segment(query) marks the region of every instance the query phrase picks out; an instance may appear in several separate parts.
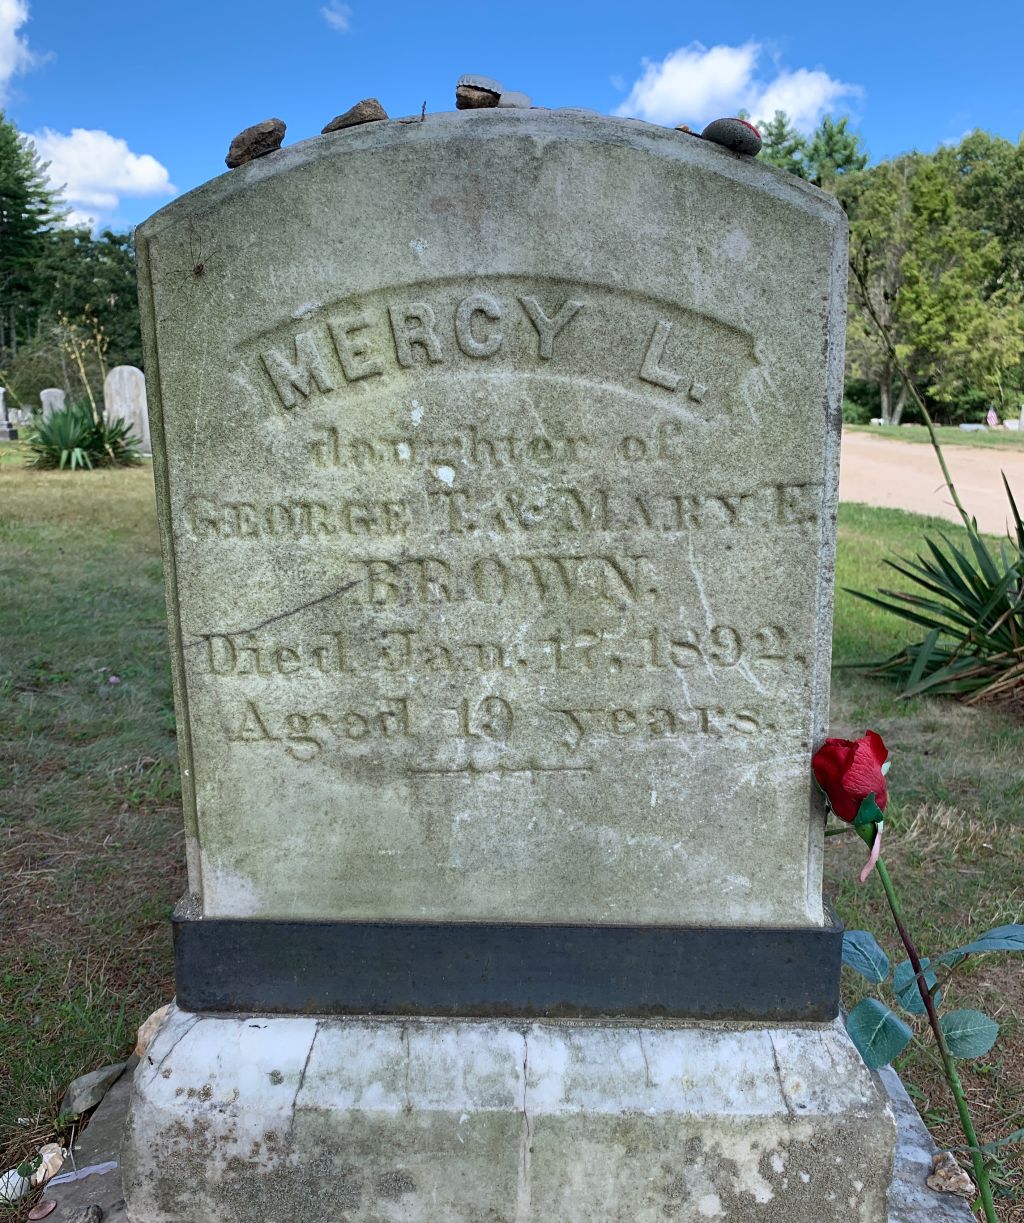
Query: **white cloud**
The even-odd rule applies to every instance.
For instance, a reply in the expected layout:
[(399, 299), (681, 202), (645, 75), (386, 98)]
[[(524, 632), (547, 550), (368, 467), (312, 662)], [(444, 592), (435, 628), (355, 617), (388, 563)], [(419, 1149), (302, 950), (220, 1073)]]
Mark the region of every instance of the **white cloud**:
[(836, 80), (822, 70), (801, 68), (791, 71), (769, 61), (769, 74), (759, 73), (759, 66), (767, 55), (765, 46), (752, 40), (739, 46), (718, 45), (708, 48), (697, 42), (677, 49), (660, 62), (645, 60), (643, 72), (616, 113), (674, 125), (684, 122), (698, 129), (713, 119), (746, 110), (757, 120), (771, 118), (776, 110), (785, 110), (797, 129), (810, 132), (825, 113), (843, 101), (861, 96), (861, 87)]
[(74, 129), (68, 136), (47, 128), (30, 136), (42, 160), (50, 164), (46, 174), (52, 186), (63, 189), (63, 197), (71, 207), (70, 220), (97, 225), (103, 215), (116, 212), (121, 196), (164, 196), (176, 193), (177, 189), (170, 181), (167, 169), (151, 155), (132, 153), (126, 141), (101, 130)]
[(327, 4), (321, 7), (321, 13), (328, 24), (339, 33), (347, 33), (350, 28), (352, 10), (350, 6), (337, 0), (332, 0)]
[(27, 21), (29, 16), (28, 5), (22, 0), (0, 0), (0, 102), (5, 98), (7, 84), (14, 75), (26, 70), (36, 62), (36, 58), (29, 48), (26, 39), (18, 33), (20, 29)]

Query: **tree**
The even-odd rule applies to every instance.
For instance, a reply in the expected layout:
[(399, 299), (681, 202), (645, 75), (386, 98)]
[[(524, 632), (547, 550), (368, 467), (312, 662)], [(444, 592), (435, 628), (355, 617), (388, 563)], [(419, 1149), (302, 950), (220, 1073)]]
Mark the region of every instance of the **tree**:
[(763, 142), (760, 156), (766, 162), (800, 177), (807, 177), (805, 159), (807, 151), (807, 141), (792, 125), (784, 111), (776, 110), (773, 119), (762, 122), (759, 126)]
[(1000, 240), (977, 226), (962, 200), (962, 178), (955, 150), (943, 150), (934, 155), (910, 154), (865, 170), (844, 173), (836, 188), (851, 220), (851, 272), (848, 350), (851, 373), (878, 383), (884, 422), (899, 424), (908, 389), (897, 374), (897, 363), (927, 396), (950, 405), (977, 391), (1003, 402), (1024, 355), (1024, 319), (1019, 292), (999, 282), (998, 270), (1004, 258)]
[(104, 230), (95, 238), (88, 230), (57, 227), (49, 236), (37, 264), (33, 303), (35, 318), (42, 320), (55, 320), (62, 316), (78, 323), (97, 323), (102, 327), (108, 345), (110, 364), (142, 364), (137, 295), (137, 283), (133, 234)]
[(848, 129), (848, 118), (844, 117), (834, 122), (827, 114), (814, 132), (806, 149), (804, 159), (806, 170), (805, 176), (816, 185), (829, 189), (833, 188), (839, 176), (864, 169), (868, 162), (868, 155), (862, 149), (860, 136)]
[(26, 297), (49, 230), (59, 218), (57, 198), (46, 182), (45, 168), (32, 144), (0, 113), (0, 362), (6, 353), (16, 354), (19, 335), (19, 321), (27, 306)]
[(769, 163), (831, 191), (840, 175), (865, 169), (869, 157), (862, 147), (860, 135), (849, 130), (849, 119), (845, 116), (836, 121), (826, 115), (808, 139), (798, 132), (784, 111), (777, 110), (771, 120), (761, 120), (758, 125), (762, 136), (761, 158)]

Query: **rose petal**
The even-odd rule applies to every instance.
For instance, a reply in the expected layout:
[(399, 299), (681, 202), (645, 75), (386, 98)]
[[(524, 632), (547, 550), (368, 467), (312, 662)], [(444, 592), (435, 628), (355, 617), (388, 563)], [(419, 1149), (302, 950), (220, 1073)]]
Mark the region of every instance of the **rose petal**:
[(886, 781), (880, 769), (888, 753), (879, 736), (869, 731), (863, 738), (857, 741), (855, 749), (842, 781), (844, 790), (861, 801), (871, 793), (875, 793), (877, 805), (884, 811), (887, 799)]

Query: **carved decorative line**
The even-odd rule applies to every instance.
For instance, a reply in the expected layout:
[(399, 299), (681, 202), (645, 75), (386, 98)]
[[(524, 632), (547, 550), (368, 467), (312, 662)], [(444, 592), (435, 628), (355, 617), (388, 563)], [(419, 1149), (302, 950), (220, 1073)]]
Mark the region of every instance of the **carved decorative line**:
[(481, 767), (473, 764), (456, 768), (444, 769), (428, 769), (414, 768), (407, 771), (409, 776), (425, 776), (452, 777), (489, 774), (514, 775), (542, 773), (590, 773), (594, 770), (588, 766), (549, 766), (531, 765), (517, 768), (501, 765), (490, 767)]

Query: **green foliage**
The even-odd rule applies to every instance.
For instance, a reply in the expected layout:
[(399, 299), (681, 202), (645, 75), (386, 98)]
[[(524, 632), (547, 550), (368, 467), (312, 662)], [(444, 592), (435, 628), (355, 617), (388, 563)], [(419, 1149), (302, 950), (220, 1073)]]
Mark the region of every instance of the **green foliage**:
[[(98, 403), (107, 364), (142, 364), (136, 287), (135, 254), (132, 236), (106, 230), (95, 237), (85, 228), (71, 228), (62, 223), (62, 205), (46, 181), (45, 168), (31, 144), (0, 114), (0, 384), (8, 391), (8, 405), (32, 408), (37, 403), (39, 390), (47, 386), (63, 387), (72, 397), (84, 396)], [(69, 328), (103, 340), (90, 346), (90, 361), (80, 361), (68, 351)]]
[(762, 138), (761, 159), (798, 177), (807, 178), (805, 160), (807, 149), (807, 141), (792, 125), (784, 111), (777, 110), (771, 120), (763, 121), (758, 125)]
[(869, 1068), (876, 1069), (889, 1063), (904, 1050), (913, 1037), (912, 1029), (888, 1007), (874, 998), (867, 998), (856, 1005), (847, 1017), (847, 1030), (854, 1044)]
[(981, 954), (1000, 951), (1017, 952), (1024, 952), (1024, 924), (1009, 924), (994, 928), (969, 943), (950, 952), (941, 957), (943, 961), (959, 960), (971, 954)]
[(992, 1048), (999, 1034), (999, 1026), (994, 1020), (975, 1010), (961, 1010), (946, 1014), (940, 1018), (940, 1025), (950, 1053), (955, 1057), (963, 1059), (982, 1057)]
[(66, 469), (73, 470), (111, 466), (129, 466), (139, 461), (135, 451), (137, 440), (131, 435), (128, 423), (122, 420), (108, 421), (101, 417), (96, 419), (87, 405), (70, 405), (39, 422), (29, 436), (29, 446), (33, 456), (28, 465), (38, 469)]
[(875, 938), (870, 932), (862, 930), (844, 931), (842, 950), (842, 963), (875, 985), (884, 982), (889, 975), (889, 960)]
[(992, 401), (1016, 416), (1016, 401), (1024, 381), (1024, 315), (1018, 249), (1003, 215), (1015, 215), (1004, 197), (1016, 180), (987, 195), (999, 173), (999, 157), (1016, 167), (1018, 153), (975, 134), (957, 148), (944, 148), (931, 155), (914, 153), (833, 179), (834, 188), (849, 215), (851, 276), (848, 330), (848, 373), (878, 384), (883, 420), (898, 424), (909, 396), (885, 338), (891, 340), (900, 363), (916, 388), (951, 420), (967, 415), (977, 419)]
[(848, 117), (843, 117), (837, 121), (826, 115), (806, 146), (804, 158), (807, 178), (819, 186), (831, 189), (840, 176), (865, 169), (869, 158), (861, 146), (860, 136), (848, 129)]
[[(847, 1031), (868, 1066), (874, 1069), (889, 1062), (907, 1047), (913, 1032), (886, 1003), (874, 998), (866, 998), (852, 1009), (847, 1019)], [(943, 993), (934, 968), (941, 965), (947, 969), (947, 978), (972, 955), (996, 951), (1024, 952), (1024, 925), (1012, 924), (994, 928), (964, 946), (930, 959), (923, 956), (920, 961), (924, 983), (936, 1011), (941, 1006)], [(999, 1035), (999, 1024), (976, 1009), (951, 1011), (939, 1018), (939, 1025), (951, 1056), (963, 1059), (978, 1058), (990, 1051)], [(873, 936), (863, 929), (844, 932), (843, 945), (843, 963), (876, 986), (885, 983), (889, 975), (889, 960)], [(909, 1015), (923, 1016), (927, 1010), (920, 990), (917, 974), (909, 960), (895, 966), (890, 985), (892, 996)]]
[[(892, 987), (901, 1007), (911, 1015), (924, 1015), (926, 1010), (918, 984), (917, 975), (910, 961), (903, 961), (894, 969)], [(928, 957), (922, 957), (920, 961), (924, 974), (924, 981), (927, 989), (932, 993), (937, 1007), (941, 1001), (941, 991), (937, 990), (938, 980), (935, 972), (929, 969), (930, 961)]]
[(900, 685), (904, 698), (925, 694), (950, 694), (975, 699), (1013, 696), (1024, 690), (1024, 526), (1008, 484), (1005, 485), (1015, 525), (1015, 535), (1003, 541), (993, 556), (973, 522), (967, 531), (968, 548), (957, 547), (948, 537), (924, 539), (926, 550), (914, 559), (886, 560), (887, 565), (910, 582), (910, 590), (881, 589), (878, 596), (855, 590), (857, 596), (924, 630), (925, 635), (871, 669), (892, 675)]
[(772, 119), (758, 121), (757, 125), (762, 137), (761, 160), (830, 190), (840, 175), (864, 169), (869, 159), (862, 147), (859, 135), (849, 130), (847, 116), (835, 121), (827, 115), (808, 139), (798, 132), (784, 111), (776, 110)]
[(844, 396), (842, 407), (843, 424), (866, 425), (878, 414), (872, 411), (871, 407)]
[(26, 297), (50, 228), (58, 218), (56, 198), (46, 184), (45, 167), (40, 161), (34, 147), (0, 112), (0, 358), (5, 350), (16, 351), (20, 318), (27, 310)]

